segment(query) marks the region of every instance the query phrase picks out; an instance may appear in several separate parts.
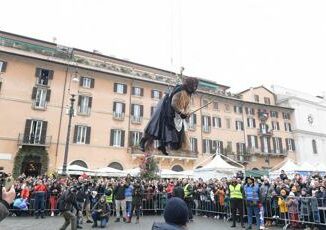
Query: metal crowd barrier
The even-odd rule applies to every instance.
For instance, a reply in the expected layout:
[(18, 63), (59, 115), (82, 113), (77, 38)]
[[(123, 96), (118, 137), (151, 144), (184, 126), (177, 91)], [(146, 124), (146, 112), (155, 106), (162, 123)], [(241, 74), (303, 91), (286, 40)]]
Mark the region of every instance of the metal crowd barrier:
[[(264, 224), (270, 226), (274, 225), (296, 227), (304, 227), (321, 226), (326, 228), (326, 198), (306, 197), (283, 198), (279, 196), (268, 197), (261, 202), (264, 209)], [(209, 195), (195, 195), (193, 198), (193, 214), (196, 215), (209, 217), (213, 217), (217, 219), (230, 220), (231, 216), (231, 207), (230, 200), (227, 196), (221, 204), (218, 199), (213, 201)], [(168, 199), (168, 194), (164, 193), (144, 193), (141, 205), (141, 211), (142, 215), (158, 215), (163, 214), (164, 209)], [(12, 209), (9, 211), (18, 215), (22, 214), (33, 215), (35, 210), (34, 207), (34, 200), (33, 198), (29, 200), (29, 206), (27, 211), (21, 211), (17, 209)], [(45, 204), (45, 211), (48, 215), (51, 212), (49, 199), (46, 199)], [(243, 205), (243, 209), (244, 217), (247, 218), (247, 212), (246, 203), (244, 200)], [(113, 203), (113, 210), (115, 208), (114, 201)], [(54, 211), (58, 213), (58, 209)]]

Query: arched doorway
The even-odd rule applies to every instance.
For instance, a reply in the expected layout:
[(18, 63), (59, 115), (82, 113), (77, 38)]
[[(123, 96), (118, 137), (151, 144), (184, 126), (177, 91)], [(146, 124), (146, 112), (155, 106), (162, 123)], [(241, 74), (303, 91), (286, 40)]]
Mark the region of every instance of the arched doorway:
[(71, 161), (70, 165), (75, 165), (80, 166), (86, 168), (88, 168), (88, 165), (86, 164), (87, 163), (81, 160), (76, 160), (72, 162)]
[(176, 166), (173, 166), (171, 170), (177, 172), (179, 172), (184, 171), (183, 167), (179, 165), (174, 165)]
[(41, 175), (41, 171), (42, 165), (40, 161), (41, 160), (40, 156), (33, 156), (29, 155), (29, 156), (24, 157), (24, 159), (22, 163), (21, 171), (21, 175), (23, 172), (27, 177), (30, 176), (37, 177), (35, 176)]
[(123, 166), (119, 163), (117, 162), (113, 162), (109, 164), (108, 167), (120, 170), (123, 170)]

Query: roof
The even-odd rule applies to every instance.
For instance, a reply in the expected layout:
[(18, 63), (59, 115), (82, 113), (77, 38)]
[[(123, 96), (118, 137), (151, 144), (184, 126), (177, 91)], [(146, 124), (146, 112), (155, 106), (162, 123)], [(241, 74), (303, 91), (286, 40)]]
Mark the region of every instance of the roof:
[[(262, 84), (261, 86), (253, 87), (253, 89), (263, 88), (267, 91), (274, 95), (275, 97), (275, 93), (270, 90), (264, 86)], [(251, 88), (249, 88), (245, 90), (238, 93), (238, 94), (242, 94), (248, 91), (250, 91)]]

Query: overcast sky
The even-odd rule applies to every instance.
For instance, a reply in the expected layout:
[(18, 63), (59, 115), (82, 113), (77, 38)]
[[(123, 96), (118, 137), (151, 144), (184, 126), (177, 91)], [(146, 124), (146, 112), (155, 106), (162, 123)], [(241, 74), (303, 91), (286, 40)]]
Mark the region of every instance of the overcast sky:
[(6, 31), (49, 41), (56, 37), (57, 43), (88, 50), (98, 50), (102, 53), (157, 67), (175, 71), (181, 66), (185, 67), (185, 74), (209, 79), (230, 86), (232, 91), (236, 92), (252, 86), (276, 84), (317, 95), (326, 90), (325, 80), (326, 70), (326, 1), (274, 0), (222, 0), (182, 0), (60, 0), (1, 0), (0, 29)]

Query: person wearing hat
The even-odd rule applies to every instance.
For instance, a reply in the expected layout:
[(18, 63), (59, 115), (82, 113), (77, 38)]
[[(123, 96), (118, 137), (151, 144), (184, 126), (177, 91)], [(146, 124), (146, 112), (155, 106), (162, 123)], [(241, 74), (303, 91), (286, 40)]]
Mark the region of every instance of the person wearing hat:
[(72, 212), (73, 206), (78, 212), (79, 210), (79, 208), (76, 201), (76, 194), (77, 190), (76, 187), (72, 187), (66, 191), (61, 195), (63, 196), (62, 198), (64, 202), (64, 204), (62, 212), (62, 216), (64, 217), (65, 221), (63, 225), (60, 229), (61, 230), (65, 230), (71, 223), (71, 229), (74, 230), (78, 228), (83, 228), (77, 226), (77, 219), (76, 215)]
[(247, 229), (252, 229), (253, 217), (253, 213), (255, 216), (257, 228), (258, 229), (260, 229), (260, 213), (259, 206), (260, 190), (258, 184), (256, 184), (254, 178), (248, 176), (246, 185), (244, 186), (244, 190), (246, 199), (248, 219), (248, 225)]
[(286, 202), (288, 209), (289, 216), (291, 228), (298, 228), (299, 226), (299, 212), (298, 214), (299, 208), (299, 203), (295, 196), (294, 192), (290, 192), (288, 198)]
[(236, 177), (233, 177), (231, 183), (228, 187), (228, 192), (230, 199), (231, 208), (232, 218), (233, 223), (231, 227), (234, 228), (236, 227), (236, 219), (237, 209), (239, 212), (239, 214), (241, 225), (244, 229), (243, 214), (243, 188), (240, 182), (239, 184)]
[(164, 217), (165, 223), (154, 223), (152, 227), (152, 230), (179, 230), (186, 229), (186, 227), (188, 220), (188, 208), (185, 202), (181, 199), (177, 197), (171, 197), (167, 202), (166, 206), (164, 210)]
[(94, 222), (92, 226), (92, 228), (94, 228), (98, 227), (98, 223), (96, 222), (100, 221), (100, 226), (101, 228), (105, 228), (109, 220), (110, 211), (110, 207), (109, 206), (106, 202), (106, 196), (104, 195), (102, 195), (98, 202), (94, 205), (93, 209), (92, 216)]

